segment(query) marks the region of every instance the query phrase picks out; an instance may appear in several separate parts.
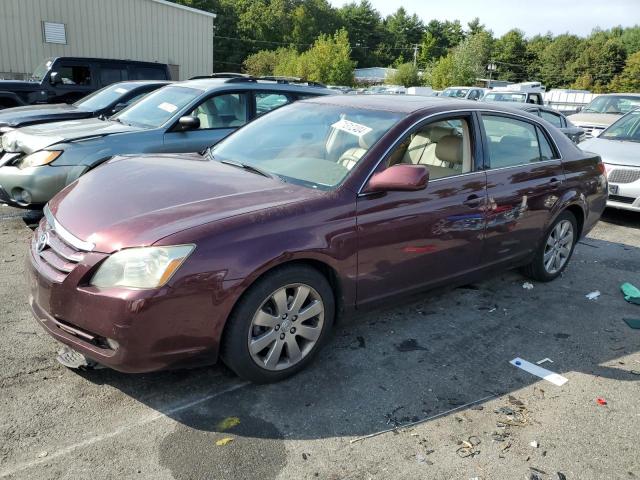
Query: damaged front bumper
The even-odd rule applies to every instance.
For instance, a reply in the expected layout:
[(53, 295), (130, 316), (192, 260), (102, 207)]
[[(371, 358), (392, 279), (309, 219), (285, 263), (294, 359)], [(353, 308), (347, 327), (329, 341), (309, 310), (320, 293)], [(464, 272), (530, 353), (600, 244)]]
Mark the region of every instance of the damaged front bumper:
[(67, 185), (77, 178), (77, 166), (40, 166), (21, 169), (12, 165), (0, 166), (0, 201), (19, 208), (40, 208)]

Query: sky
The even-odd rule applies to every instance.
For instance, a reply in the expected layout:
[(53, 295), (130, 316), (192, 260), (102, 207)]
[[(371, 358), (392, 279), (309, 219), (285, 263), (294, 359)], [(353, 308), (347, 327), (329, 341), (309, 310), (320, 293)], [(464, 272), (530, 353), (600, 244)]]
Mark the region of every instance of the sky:
[[(605, 29), (618, 25), (629, 26), (640, 24), (640, 0), (537, 0), (533, 1), (509, 0), (404, 0), (400, 2), (389, 0), (368, 0), (384, 16), (394, 12), (401, 4), (410, 14), (415, 13), (426, 23), (432, 19), (445, 20), (460, 20), (463, 26), (475, 17), (479, 17), (482, 23), (498, 36), (514, 28), (522, 29), (528, 37), (549, 31), (558, 34), (569, 32), (581, 36), (587, 36), (595, 26)], [(339, 7), (354, 0), (329, 0), (333, 5)]]

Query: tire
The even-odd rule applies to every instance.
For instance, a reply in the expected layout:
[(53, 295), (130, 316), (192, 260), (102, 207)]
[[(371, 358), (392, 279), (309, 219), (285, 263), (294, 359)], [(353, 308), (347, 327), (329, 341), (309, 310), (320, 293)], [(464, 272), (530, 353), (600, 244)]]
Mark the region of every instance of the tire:
[[(531, 263), (523, 268), (523, 273), (528, 277), (535, 280), (543, 282), (548, 282), (553, 280), (559, 276), (565, 269), (569, 263), (578, 239), (578, 235), (577, 222), (575, 217), (571, 212), (564, 210), (556, 219), (545, 233), (543, 240), (535, 253)], [(562, 232), (565, 227), (570, 228), (571, 239), (564, 237)], [(545, 254), (548, 254), (547, 259), (545, 262)], [(569, 251), (563, 255), (563, 250)], [(549, 261), (553, 257), (553, 262)], [(551, 268), (547, 267), (551, 263)]]
[(333, 326), (335, 314), (335, 301), (333, 292), (326, 278), (319, 272), (311, 267), (294, 265), (282, 267), (266, 274), (247, 290), (234, 309), (227, 322), (221, 343), (221, 357), (224, 363), (240, 377), (255, 383), (270, 383), (279, 381), (296, 373), (308, 365), (327, 339)]

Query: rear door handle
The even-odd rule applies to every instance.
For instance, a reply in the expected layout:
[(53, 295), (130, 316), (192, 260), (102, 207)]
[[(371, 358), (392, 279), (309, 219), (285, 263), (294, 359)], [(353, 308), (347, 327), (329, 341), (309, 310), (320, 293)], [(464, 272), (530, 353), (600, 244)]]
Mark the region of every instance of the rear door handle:
[(549, 186), (554, 189), (559, 187), (560, 186), (562, 182), (556, 178), (552, 178), (549, 182)]
[(465, 205), (471, 208), (475, 208), (479, 207), (482, 203), (483, 199), (477, 195), (471, 193), (463, 203)]

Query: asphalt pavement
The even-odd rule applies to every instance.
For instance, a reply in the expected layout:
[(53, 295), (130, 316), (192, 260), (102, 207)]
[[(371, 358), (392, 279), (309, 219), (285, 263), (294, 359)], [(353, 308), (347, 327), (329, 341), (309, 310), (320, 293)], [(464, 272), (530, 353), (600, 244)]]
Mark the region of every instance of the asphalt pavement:
[[(508, 272), (463, 288), (437, 290), (344, 320), (311, 367), (288, 381), (259, 387), (241, 381), (222, 366), (130, 376), (107, 369), (82, 372), (68, 370), (54, 361), (58, 345), (30, 317), (23, 271), (25, 253), (36, 216), (0, 206), (0, 352), (0, 479), (334, 479), (640, 479), (640, 459), (636, 442), (640, 428), (640, 330), (632, 330), (621, 320), (626, 317), (640, 318), (640, 306), (625, 303), (619, 287), (624, 281), (640, 285), (640, 215), (609, 211), (591, 234), (577, 246), (572, 262), (562, 277), (548, 284), (533, 282), (533, 289), (522, 288), (527, 280), (517, 272)], [(569, 380), (560, 387), (511, 365), (516, 356), (534, 363), (548, 357), (543, 366)], [(586, 295), (598, 289), (599, 298), (588, 301)]]

